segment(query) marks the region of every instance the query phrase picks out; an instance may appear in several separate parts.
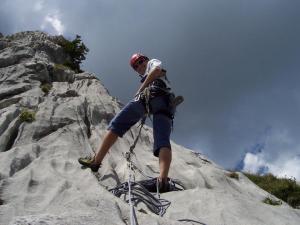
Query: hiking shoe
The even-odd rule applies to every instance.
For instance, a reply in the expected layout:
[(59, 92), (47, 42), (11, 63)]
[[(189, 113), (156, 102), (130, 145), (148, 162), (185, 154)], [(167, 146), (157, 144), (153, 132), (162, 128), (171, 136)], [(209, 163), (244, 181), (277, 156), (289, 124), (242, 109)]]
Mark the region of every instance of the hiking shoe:
[(80, 164), (86, 167), (89, 167), (93, 172), (97, 172), (99, 169), (101, 165), (102, 164), (95, 164), (94, 162), (94, 158), (86, 157), (84, 158), (79, 158), (78, 161)]
[(146, 189), (150, 192), (157, 192), (157, 185), (159, 189), (159, 193), (163, 193), (167, 192), (172, 191), (174, 190), (171, 179), (169, 177), (167, 180), (163, 181), (159, 181), (159, 179), (157, 178), (152, 178), (154, 179), (140, 181), (139, 183)]
[(167, 180), (162, 180), (164, 181), (159, 182), (159, 192), (162, 193), (168, 192), (171, 191), (170, 179), (168, 177)]

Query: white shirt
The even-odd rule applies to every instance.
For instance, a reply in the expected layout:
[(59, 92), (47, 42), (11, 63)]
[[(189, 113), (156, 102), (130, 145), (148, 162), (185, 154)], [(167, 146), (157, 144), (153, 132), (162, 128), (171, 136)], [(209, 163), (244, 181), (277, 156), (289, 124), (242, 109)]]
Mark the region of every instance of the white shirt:
[[(148, 61), (145, 73), (143, 76), (144, 77), (148, 75), (150, 73), (156, 68), (158, 67), (162, 69), (163, 69), (162, 64), (162, 62), (160, 60), (156, 59), (152, 59)], [(158, 79), (162, 80), (166, 85), (167, 89), (171, 89), (170, 82), (167, 78), (165, 74), (164, 76), (157, 78)]]

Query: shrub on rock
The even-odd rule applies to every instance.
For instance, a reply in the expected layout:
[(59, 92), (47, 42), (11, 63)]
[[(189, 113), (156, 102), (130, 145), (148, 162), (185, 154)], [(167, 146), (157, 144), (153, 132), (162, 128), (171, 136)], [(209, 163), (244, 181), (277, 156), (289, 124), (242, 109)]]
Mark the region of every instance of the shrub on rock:
[(23, 122), (33, 122), (35, 119), (35, 112), (27, 110), (28, 109), (23, 109), (21, 112), (20, 116), (20, 120)]
[(44, 83), (46, 84), (42, 84), (40, 87), (42, 91), (46, 94), (48, 94), (52, 87), (52, 85), (48, 83)]
[(81, 68), (80, 70), (80, 65), (83, 60), (85, 60), (85, 56), (89, 50), (83, 42), (82, 43), (81, 36), (77, 35), (76, 34), (76, 38), (74, 40), (70, 41), (66, 39), (62, 36), (59, 36), (53, 41), (57, 44), (61, 46), (64, 50), (70, 57), (71, 59), (64, 62), (64, 65), (69, 67), (76, 72), (82, 72)]

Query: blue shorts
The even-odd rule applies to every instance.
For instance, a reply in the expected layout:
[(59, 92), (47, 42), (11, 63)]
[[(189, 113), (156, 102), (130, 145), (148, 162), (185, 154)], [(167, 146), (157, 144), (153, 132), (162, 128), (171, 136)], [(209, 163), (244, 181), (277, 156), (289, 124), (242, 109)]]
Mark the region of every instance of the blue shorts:
[[(153, 135), (154, 139), (153, 154), (157, 157), (159, 156), (159, 152), (162, 147), (167, 147), (171, 149), (170, 139), (170, 135), (172, 126), (172, 120), (171, 116), (175, 113), (169, 104), (169, 97), (165, 95), (156, 97), (150, 100), (150, 110), (153, 115)], [(136, 101), (132, 100), (112, 119), (109, 125), (108, 130), (110, 130), (116, 134), (121, 137), (135, 124), (145, 115), (145, 106), (141, 100)]]

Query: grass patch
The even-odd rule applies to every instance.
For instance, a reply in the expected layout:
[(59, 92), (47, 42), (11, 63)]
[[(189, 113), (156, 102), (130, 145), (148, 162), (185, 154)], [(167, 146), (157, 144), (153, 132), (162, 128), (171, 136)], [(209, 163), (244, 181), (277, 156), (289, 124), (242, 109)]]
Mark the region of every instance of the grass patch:
[(46, 94), (48, 94), (52, 87), (52, 85), (48, 83), (44, 83), (46, 84), (42, 84), (40, 87), (42, 91)]
[(239, 176), (238, 173), (234, 172), (229, 172), (231, 173), (227, 173), (226, 175), (231, 178), (238, 180), (239, 180)]
[(261, 188), (280, 199), (286, 202), (291, 206), (294, 208), (300, 208), (300, 185), (297, 184), (295, 178), (278, 178), (272, 174), (258, 175), (256, 174), (244, 173), (249, 179)]
[(35, 112), (27, 110), (28, 109), (24, 109), (21, 111), (20, 118), (22, 122), (33, 122), (35, 119)]
[(54, 70), (67, 70), (71, 69), (71, 68), (66, 61), (64, 64), (55, 64), (54, 66)]

